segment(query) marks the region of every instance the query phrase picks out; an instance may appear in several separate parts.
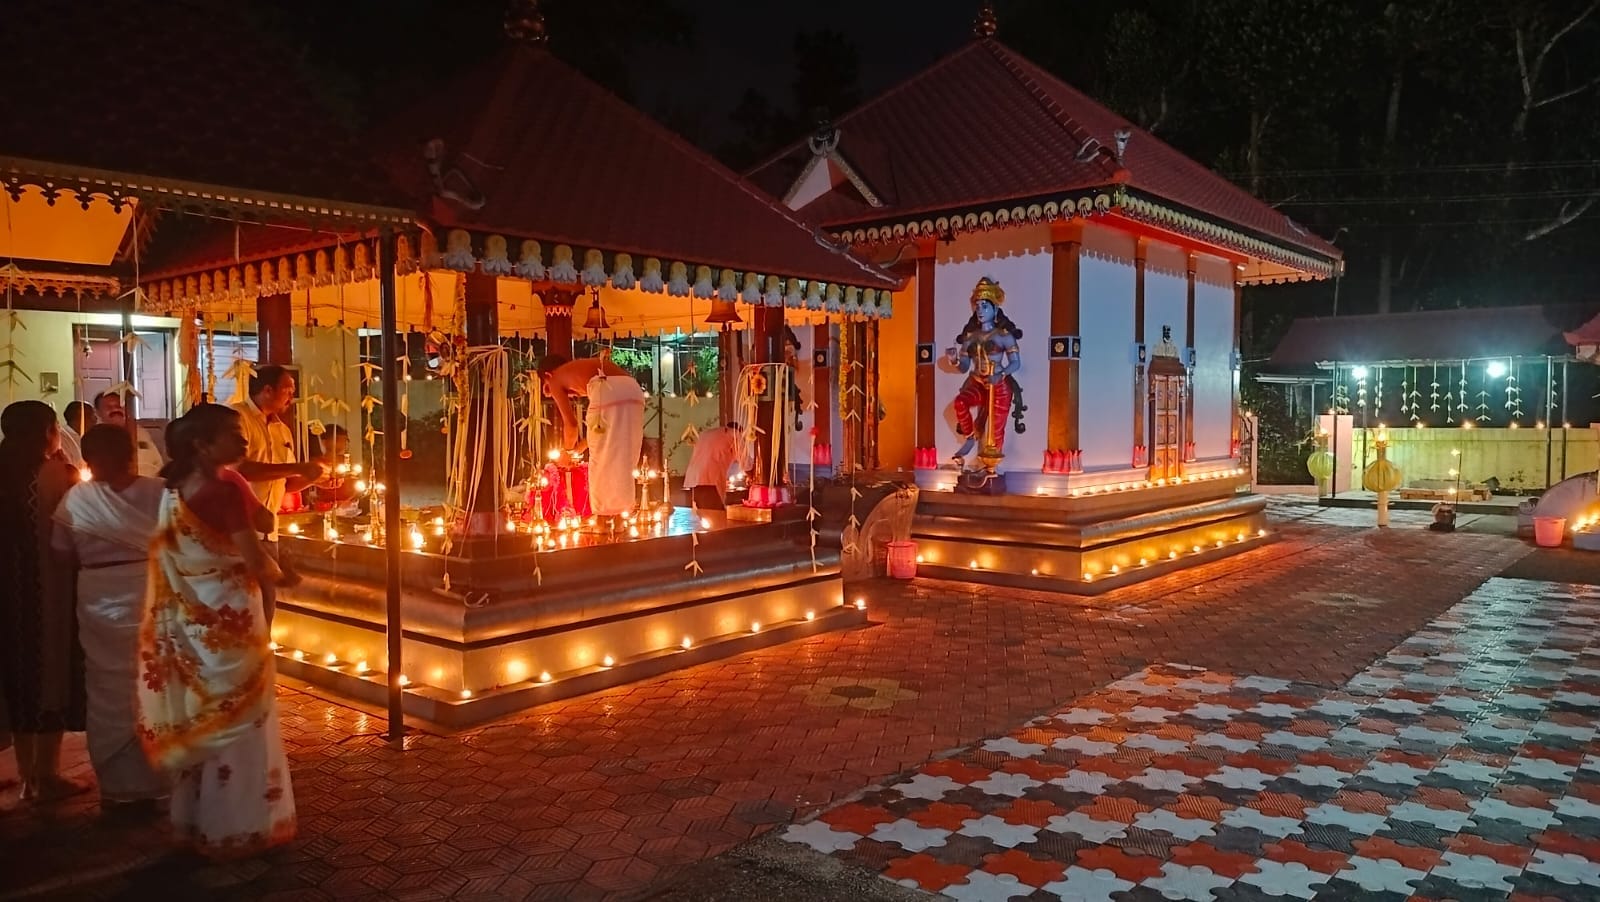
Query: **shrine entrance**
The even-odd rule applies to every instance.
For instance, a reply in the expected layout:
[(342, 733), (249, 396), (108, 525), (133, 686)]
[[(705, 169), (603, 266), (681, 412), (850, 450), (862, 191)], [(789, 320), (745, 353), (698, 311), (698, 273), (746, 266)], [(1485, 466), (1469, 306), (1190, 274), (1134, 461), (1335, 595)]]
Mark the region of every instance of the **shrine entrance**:
[(1149, 378), (1148, 446), (1150, 450), (1150, 479), (1169, 479), (1182, 475), (1184, 426), (1186, 387), (1186, 371), (1177, 359), (1158, 356), (1152, 360)]

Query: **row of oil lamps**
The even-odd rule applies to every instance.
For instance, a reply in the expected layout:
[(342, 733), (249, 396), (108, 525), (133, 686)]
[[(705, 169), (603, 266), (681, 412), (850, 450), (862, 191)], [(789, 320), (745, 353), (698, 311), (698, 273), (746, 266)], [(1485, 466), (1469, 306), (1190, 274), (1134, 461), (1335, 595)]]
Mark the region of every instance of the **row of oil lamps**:
[[(269, 646), (275, 654), (302, 664), (318, 666), (329, 671), (349, 674), (365, 679), (378, 679), (385, 676), (384, 672), (372, 668), (368, 660), (345, 661), (332, 651), (318, 656), (301, 649), (291, 649), (273, 640)], [(518, 683), (545, 685), (582, 673), (564, 674), (553, 674), (546, 669), (532, 676), (532, 669), (521, 658), (506, 662), (507, 683), (485, 690), (462, 689), (457, 694), (462, 701), (469, 700), (486, 692), (516, 688)], [(660, 650), (664, 652), (685, 652), (695, 647), (694, 639), (686, 634), (676, 646)], [(414, 683), (407, 674), (401, 673), (396, 681), (405, 690), (414, 691), (427, 687)], [(606, 654), (601, 657), (598, 669), (607, 670), (617, 666), (615, 655)], [(867, 603), (865, 597), (857, 597), (851, 604), (857, 611), (866, 611)], [(751, 621), (748, 634), (758, 634), (766, 627), (759, 621)], [(814, 610), (806, 610), (798, 621), (814, 622), (818, 613)], [(435, 670), (434, 680), (443, 679), (443, 670)]]
[[(1171, 485), (1175, 486), (1240, 476), (1246, 472), (1242, 467), (1230, 469), (1210, 471), (1187, 476), (1163, 477), (1152, 480), (1148, 479), (1134, 482), (1111, 483), (1072, 489), (1067, 493), (1071, 497), (1089, 496), (1129, 491), (1143, 490)], [(1050, 494), (1048, 486), (1039, 486), (1036, 491), (1039, 495)]]
[[(1145, 568), (1161, 560), (1158, 555), (1154, 561), (1149, 555), (1138, 558), (1137, 564), (1125, 568), (1117, 564), (1112, 564), (1106, 571), (1108, 576), (1118, 575), (1125, 569)], [(1224, 548), (1229, 543), (1224, 539), (1216, 539), (1212, 545), (1193, 544), (1187, 550), (1190, 555), (1197, 555), (1209, 550)], [(1180, 546), (1174, 546), (1165, 557), (1165, 560), (1177, 560), (1186, 550)], [(1098, 570), (1090, 569), (1082, 572), (1082, 581), (1091, 583), (1098, 577)], [(1250, 533), (1240, 530), (1234, 537), (1234, 542), (1239, 545), (1252, 537)], [(974, 571), (985, 570), (975, 558), (968, 561), (968, 569)], [(1268, 534), (1265, 529), (1258, 529), (1254, 534), (1254, 538), (1265, 538)], [(1032, 567), (1029, 575), (1036, 577), (1042, 575), (1039, 567)], [(926, 554), (917, 554), (915, 559), (918, 564), (926, 562)]]

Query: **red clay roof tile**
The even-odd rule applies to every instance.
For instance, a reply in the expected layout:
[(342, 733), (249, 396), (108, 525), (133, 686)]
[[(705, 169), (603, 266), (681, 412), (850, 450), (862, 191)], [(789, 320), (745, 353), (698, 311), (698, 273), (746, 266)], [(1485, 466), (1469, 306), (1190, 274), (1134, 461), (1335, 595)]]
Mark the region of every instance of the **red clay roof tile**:
[[(1127, 169), (1127, 187), (1288, 248), (1337, 260), (1341, 252), (1274, 209), (992, 39), (972, 42), (919, 74), (840, 118), (838, 152), (864, 179), (885, 205), (875, 208), (848, 188), (829, 192), (799, 211), (810, 220), (831, 227), (946, 211), (1076, 189), (1113, 185), (1119, 168)], [(804, 141), (755, 168), (750, 179), (778, 197), (785, 194), (813, 155)], [(1121, 165), (1115, 159), (1116, 133), (1125, 128), (1131, 133)]]
[[(899, 280), (825, 243), (812, 227), (717, 162), (537, 46), (514, 44), (380, 131), (382, 156), (394, 178), (417, 200), (432, 203), (432, 216), (444, 227), (503, 233), (571, 245), (578, 255), (591, 248), (759, 273), (803, 277), (868, 287), (893, 287)], [(454, 165), (467, 175), (486, 201), (477, 210), (434, 196), (421, 151), (424, 142), (441, 138)]]

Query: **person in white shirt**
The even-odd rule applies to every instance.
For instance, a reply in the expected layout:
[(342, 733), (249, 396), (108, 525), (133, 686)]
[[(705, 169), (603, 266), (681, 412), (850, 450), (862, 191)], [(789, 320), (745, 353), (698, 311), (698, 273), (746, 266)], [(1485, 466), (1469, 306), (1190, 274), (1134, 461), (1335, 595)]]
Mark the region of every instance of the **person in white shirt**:
[(697, 509), (722, 510), (725, 506), (725, 495), (730, 471), (738, 455), (738, 424), (731, 423), (702, 433), (695, 443), (684, 479), (684, 489), (691, 494), (692, 502)]
[[(136, 446), (137, 471), (140, 476), (157, 476), (165, 462), (159, 448), (146, 430), (135, 423), (131, 427)], [(100, 422), (129, 429), (129, 421), (121, 394), (103, 391), (94, 398), (94, 408)]]
[[(261, 504), (275, 515), (281, 510), (285, 493), (298, 491), (322, 479), (325, 469), (316, 462), (296, 462), (292, 433), (281, 417), (293, 404), (297, 386), (294, 374), (284, 366), (268, 365), (259, 368), (249, 380), (249, 397), (230, 406), (242, 416), (242, 428), (247, 444), (245, 459), (235, 468), (249, 482)], [(266, 537), (270, 541), (276, 541), (276, 529)]]
[(63, 412), (66, 425), (60, 432), (62, 451), (71, 464), (77, 467), (83, 467), (85, 463), (81, 451), (81, 440), (84, 434), (99, 421), (91, 404), (80, 401), (74, 401), (67, 404)]

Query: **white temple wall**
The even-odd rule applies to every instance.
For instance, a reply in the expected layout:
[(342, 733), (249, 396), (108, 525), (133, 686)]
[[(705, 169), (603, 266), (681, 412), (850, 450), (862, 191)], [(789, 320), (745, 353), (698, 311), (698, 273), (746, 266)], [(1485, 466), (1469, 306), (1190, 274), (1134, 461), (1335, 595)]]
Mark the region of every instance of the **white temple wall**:
[(1232, 450), (1233, 382), (1232, 353), (1236, 343), (1234, 269), (1227, 260), (1202, 255), (1198, 260), (1195, 290), (1195, 361), (1193, 375), (1195, 457), (1200, 460), (1228, 457)]
[(1177, 246), (1151, 241), (1147, 246), (1145, 285), (1145, 313), (1143, 341), (1151, 352), (1161, 340), (1163, 327), (1170, 327), (1172, 342), (1180, 349), (1188, 347), (1187, 322), (1187, 254)]
[(1135, 265), (1136, 239), (1126, 233), (1091, 224), (1085, 226), (1080, 262), (1080, 335), (1081, 339), (1079, 430), (1083, 469), (1125, 468), (1131, 466), (1134, 389)]
[(987, 276), (999, 283), (1007, 294), (1003, 310), (1024, 333), (1020, 343), (1022, 366), (1015, 374), (1028, 408), (1024, 421), (1027, 431), (1018, 436), (1008, 415), (1003, 459), (999, 470), (1039, 470), (1047, 444), (1048, 348), (1052, 278), (1051, 238), (1048, 225), (1018, 229), (1001, 229), (986, 233), (964, 234), (951, 243), (940, 245), (935, 270), (935, 343), (936, 363), (934, 407), (937, 418), (935, 441), (941, 464), (959, 448), (953, 401), (965, 378), (943, 359), (945, 349), (952, 346), (971, 315), (970, 295), (978, 280)]
[[(0, 408), (15, 401), (41, 400), (61, 411), (73, 400), (92, 401), (92, 396), (81, 398), (76, 380), (78, 363), (81, 357), (80, 326), (87, 325), (103, 330), (114, 330), (120, 328), (121, 316), (117, 314), (26, 310), (17, 310), (15, 326), (0, 320), (0, 346), (13, 345), (11, 350), (0, 349), (0, 361), (11, 360), (17, 367), (0, 369)], [(169, 379), (170, 393), (174, 399), (181, 399), (184, 372), (178, 361), (176, 337), (180, 322), (173, 318), (133, 315), (132, 322), (136, 332), (163, 331), (168, 333), (167, 363), (171, 368)], [(171, 416), (168, 411), (141, 409), (139, 415), (144, 418), (161, 419)], [(43, 391), (43, 374), (54, 374), (56, 389), (50, 392)]]

